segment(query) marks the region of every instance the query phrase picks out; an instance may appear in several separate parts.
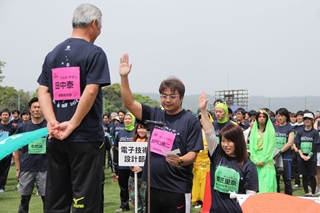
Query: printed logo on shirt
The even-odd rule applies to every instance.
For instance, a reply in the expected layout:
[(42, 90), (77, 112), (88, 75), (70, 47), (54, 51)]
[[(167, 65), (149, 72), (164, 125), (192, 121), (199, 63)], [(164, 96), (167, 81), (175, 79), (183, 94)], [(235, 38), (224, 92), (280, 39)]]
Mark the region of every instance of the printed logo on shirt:
[(72, 48), (68, 45), (65, 50), (66, 51), (70, 51), (71, 49)]
[(287, 134), (285, 133), (276, 132), (276, 136), (279, 137), (287, 137)]
[(82, 200), (85, 198), (83, 197), (79, 198), (73, 198), (74, 203), (73, 206), (75, 208), (84, 208), (84, 204), (78, 204), (78, 201)]
[(312, 137), (302, 136), (301, 139), (301, 141), (313, 141), (313, 138)]

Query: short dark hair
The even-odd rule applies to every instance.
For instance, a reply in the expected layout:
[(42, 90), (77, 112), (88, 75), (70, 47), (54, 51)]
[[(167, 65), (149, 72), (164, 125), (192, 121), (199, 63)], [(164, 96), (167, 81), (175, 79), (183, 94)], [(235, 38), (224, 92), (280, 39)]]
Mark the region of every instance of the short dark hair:
[(256, 113), (258, 113), (254, 110), (250, 110), (248, 113), (248, 115), (249, 117), (256, 116)]
[(102, 118), (104, 118), (106, 115), (109, 119), (110, 117), (110, 113), (107, 113), (103, 114)]
[(173, 77), (171, 77), (167, 79), (162, 81), (159, 87), (159, 93), (161, 94), (164, 90), (168, 88), (169, 89), (172, 91), (176, 91), (177, 90), (180, 96), (180, 99), (182, 99), (184, 98), (185, 90), (185, 86), (180, 79)]
[[(249, 156), (247, 150), (247, 146), (245, 140), (243, 136), (243, 131), (240, 127), (236, 125), (230, 124), (221, 129), (220, 133), (219, 131), (219, 137), (221, 142), (222, 138), (223, 137), (233, 142), (235, 147), (235, 152), (237, 163), (240, 168), (244, 165), (249, 158)], [(227, 156), (225, 152), (222, 150), (220, 151), (221, 155), (223, 155)], [(220, 147), (219, 145), (220, 149), (222, 149), (221, 145)]]
[(28, 105), (30, 109), (31, 107), (31, 105), (36, 102), (40, 102), (38, 101), (38, 97), (34, 97), (29, 101)]
[(285, 108), (280, 108), (276, 111), (276, 115), (282, 115), (286, 117), (286, 121), (289, 122), (290, 122), (290, 118), (289, 111)]
[(302, 110), (298, 110), (300, 111), (297, 111), (296, 116), (300, 115), (303, 116), (304, 112)]
[(240, 107), (241, 108), (238, 108), (235, 112), (235, 113), (240, 112), (244, 117), (246, 113), (245, 109), (244, 109)]
[(11, 113), (9, 109), (7, 108), (6, 108), (2, 110), (1, 111), (0, 115), (2, 115), (2, 113), (6, 112), (10, 115), (8, 116), (11, 116)]
[(21, 113), (21, 117), (24, 115), (30, 115), (30, 112), (26, 110), (23, 110)]
[(117, 114), (121, 113), (120, 112), (124, 114), (125, 115), (126, 114), (126, 110), (122, 109), (118, 110)]
[(12, 114), (17, 113), (19, 115), (20, 115), (20, 111), (16, 109), (14, 110), (12, 110)]

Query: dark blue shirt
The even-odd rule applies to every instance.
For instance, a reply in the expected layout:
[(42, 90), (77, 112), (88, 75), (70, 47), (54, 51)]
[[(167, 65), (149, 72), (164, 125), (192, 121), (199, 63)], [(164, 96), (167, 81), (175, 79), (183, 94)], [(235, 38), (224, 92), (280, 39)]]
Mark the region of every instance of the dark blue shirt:
[[(157, 127), (163, 131), (167, 131), (176, 135), (173, 143), (172, 150), (178, 149), (179, 147), (182, 156), (190, 152), (198, 152), (199, 150), (203, 150), (203, 142), (200, 122), (198, 120), (195, 116), (189, 113), (185, 110), (180, 111), (177, 115), (168, 115), (165, 110), (161, 110), (160, 108), (142, 105), (142, 121), (146, 120), (159, 121), (163, 122), (165, 126), (161, 128)], [(150, 152), (150, 166), (151, 170), (150, 173), (151, 187), (175, 193), (191, 193), (193, 176), (192, 170), (193, 168), (193, 164), (179, 167), (173, 166), (167, 162), (165, 156)], [(142, 180), (147, 182), (147, 176), (148, 172), (147, 163), (146, 159), (142, 176)], [(155, 127), (150, 125), (150, 134), (152, 137), (152, 133)]]
[[(278, 141), (285, 140), (285, 144), (286, 142), (287, 144), (289, 135), (292, 132), (294, 132), (294, 129), (295, 128), (288, 123), (286, 125), (282, 126), (278, 126), (274, 125), (274, 127), (276, 135), (276, 145)], [(282, 158), (285, 159), (291, 159), (291, 148), (289, 148), (289, 149), (284, 152), (283, 151)], [(280, 147), (275, 147), (281, 149), (283, 146), (282, 147), (278, 146)]]
[[(79, 100), (69, 100), (57, 101), (53, 100), (53, 89), (52, 68), (70, 67), (80, 67), (80, 93), (82, 94), (86, 86), (90, 84), (98, 84), (102, 87), (110, 84), (110, 77), (107, 59), (106, 55), (101, 48), (83, 39), (73, 38), (69, 38), (54, 48), (46, 57), (42, 68), (42, 72), (38, 79), (38, 83), (49, 88), (50, 94), (53, 101), (52, 103), (55, 115), (58, 121), (62, 122), (70, 120), (74, 114), (77, 108)], [(93, 104), (93, 105), (80, 124), (63, 142), (99, 142), (104, 141), (104, 132), (102, 128), (102, 90), (100, 88)], [(54, 138), (49, 140), (49, 142), (62, 142)]]
[[(319, 135), (318, 131), (313, 128), (311, 130), (307, 131), (303, 128), (298, 131), (295, 138), (295, 143), (297, 148), (300, 149), (301, 149), (301, 142), (311, 142), (312, 144), (312, 148), (311, 152), (313, 152), (313, 156), (311, 157), (309, 161), (316, 161), (317, 159), (316, 148), (317, 146), (320, 142)], [(299, 154), (298, 160), (300, 161), (304, 161), (303, 158), (302, 160)], [(308, 153), (307, 153), (304, 155), (308, 155)]]
[[(33, 171), (31, 172), (38, 171), (46, 171), (47, 169), (47, 159), (46, 154), (29, 154), (28, 151), (28, 145), (21, 147), (20, 164), (20, 171)], [(47, 126), (47, 124), (46, 120), (44, 120), (40, 123), (39, 124), (35, 124), (30, 120), (18, 126), (16, 133), (22, 133), (37, 130), (39, 129)]]
[(16, 129), (16, 127), (12, 126), (10, 123), (6, 124), (2, 124), (0, 121), (0, 132), (7, 132), (8, 136), (10, 136), (15, 133)]
[(212, 203), (210, 210), (210, 212), (229, 213), (241, 213), (242, 211), (240, 206), (236, 199), (230, 199), (229, 194), (220, 192), (214, 189), (215, 181), (215, 173), (218, 166), (222, 166), (233, 169), (238, 172), (240, 176), (240, 180), (239, 185), (238, 194), (246, 194), (246, 190), (250, 190), (258, 192), (259, 191), (258, 180), (258, 175), (256, 167), (250, 160), (247, 160), (241, 168), (237, 165), (237, 158), (226, 156), (228, 157), (222, 156), (221, 152), (222, 152), (220, 145), (219, 144), (210, 159), (211, 163), (210, 176), (211, 183)]

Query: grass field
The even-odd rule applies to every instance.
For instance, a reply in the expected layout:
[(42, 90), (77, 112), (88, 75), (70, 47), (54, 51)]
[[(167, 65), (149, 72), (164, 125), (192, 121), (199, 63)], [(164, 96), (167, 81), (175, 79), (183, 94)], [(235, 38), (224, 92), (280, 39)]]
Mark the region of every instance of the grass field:
[[(16, 188), (17, 182), (15, 179), (15, 166), (11, 166), (10, 170), (5, 194), (0, 194), (0, 213), (13, 213), (18, 211), (18, 207), (20, 202), (20, 195)], [(104, 213), (113, 213), (115, 209), (119, 208), (120, 201), (119, 194), (120, 190), (117, 182), (111, 182), (111, 174), (109, 169), (106, 169), (106, 178), (104, 190), (105, 195), (104, 204)], [(39, 213), (43, 212), (42, 209), (42, 205), (41, 198), (37, 196), (32, 196), (30, 203), (29, 212), (32, 213)], [(294, 191), (294, 196), (303, 196), (304, 194), (302, 187)], [(198, 213), (201, 209), (192, 208), (192, 213)], [(128, 213), (134, 212), (133, 209), (132, 211), (128, 211)], [(34, 194), (37, 193), (35, 189)]]

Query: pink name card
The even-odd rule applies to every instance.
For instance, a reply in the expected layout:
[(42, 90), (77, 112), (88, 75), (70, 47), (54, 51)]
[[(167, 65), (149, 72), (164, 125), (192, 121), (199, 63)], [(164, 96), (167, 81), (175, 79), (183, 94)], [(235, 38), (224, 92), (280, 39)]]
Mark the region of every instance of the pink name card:
[(80, 99), (80, 67), (62, 67), (60, 68), (53, 68), (52, 71), (53, 94), (53, 99), (56, 100), (71, 100)]
[(169, 151), (173, 150), (172, 149), (173, 143), (176, 135), (172, 133), (163, 130), (157, 129), (155, 128), (152, 133), (152, 135), (150, 141), (150, 152), (156, 153), (160, 155), (166, 156), (166, 154), (162, 152), (162, 150)]

